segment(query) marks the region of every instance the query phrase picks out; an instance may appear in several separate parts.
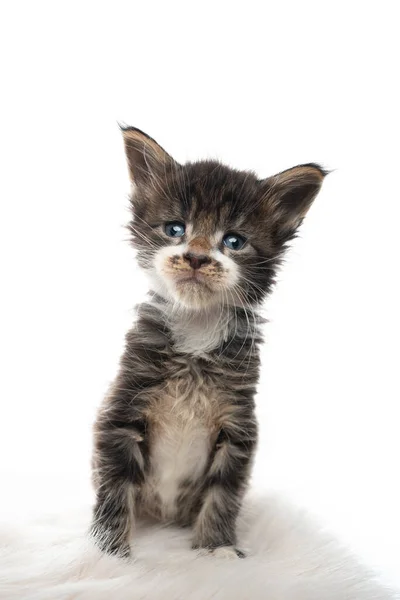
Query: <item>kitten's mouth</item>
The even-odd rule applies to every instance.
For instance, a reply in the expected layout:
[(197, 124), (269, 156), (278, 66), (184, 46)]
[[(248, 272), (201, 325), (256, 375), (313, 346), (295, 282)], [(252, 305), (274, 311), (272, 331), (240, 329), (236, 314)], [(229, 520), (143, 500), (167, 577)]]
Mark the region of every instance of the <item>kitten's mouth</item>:
[(208, 289), (210, 289), (205, 280), (205, 276), (201, 274), (196, 271), (191, 272), (193, 273), (184, 274), (186, 275), (181, 275), (175, 280), (176, 284), (180, 286), (189, 284), (190, 285), (198, 286), (202, 286)]
[(200, 268), (192, 268), (181, 257), (169, 256), (165, 260), (161, 253), (158, 272), (164, 282), (169, 293), (172, 297), (184, 306), (193, 309), (200, 309), (219, 302), (222, 296), (222, 292), (226, 285), (222, 266), (218, 263), (207, 263), (205, 266), (201, 265)]
[(174, 278), (175, 295), (184, 306), (193, 309), (198, 309), (207, 307), (211, 303), (217, 301), (218, 295), (216, 292), (206, 280), (206, 276), (200, 276), (197, 274), (191, 274), (183, 275)]

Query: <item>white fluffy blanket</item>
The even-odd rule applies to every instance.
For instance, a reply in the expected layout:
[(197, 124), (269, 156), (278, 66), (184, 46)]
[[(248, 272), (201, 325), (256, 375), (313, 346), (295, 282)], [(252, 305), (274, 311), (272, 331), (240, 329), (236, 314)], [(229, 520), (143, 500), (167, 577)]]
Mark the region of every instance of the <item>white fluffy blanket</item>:
[(89, 517), (89, 510), (71, 512), (48, 519), (19, 525), (2, 525), (0, 529), (0, 598), (6, 600), (136, 600), (140, 599), (163, 600), (251, 600), (387, 600), (399, 597), (376, 581), (370, 572), (303, 513), (285, 504), (277, 497), (260, 496), (247, 498), (239, 529), (240, 547), (248, 550), (248, 557), (242, 560), (201, 556), (190, 549), (190, 531), (167, 527), (139, 526), (133, 542), (134, 559), (131, 564), (124, 564), (111, 557), (101, 555), (84, 539)]

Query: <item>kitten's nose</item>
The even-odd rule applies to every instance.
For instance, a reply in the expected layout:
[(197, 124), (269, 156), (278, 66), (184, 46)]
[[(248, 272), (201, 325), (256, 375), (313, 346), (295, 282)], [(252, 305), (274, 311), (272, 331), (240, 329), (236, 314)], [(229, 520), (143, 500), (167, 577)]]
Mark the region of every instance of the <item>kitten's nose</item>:
[(207, 264), (211, 263), (211, 259), (209, 256), (205, 255), (196, 254), (192, 252), (188, 252), (183, 255), (184, 260), (186, 260), (194, 270), (200, 269), (201, 266)]

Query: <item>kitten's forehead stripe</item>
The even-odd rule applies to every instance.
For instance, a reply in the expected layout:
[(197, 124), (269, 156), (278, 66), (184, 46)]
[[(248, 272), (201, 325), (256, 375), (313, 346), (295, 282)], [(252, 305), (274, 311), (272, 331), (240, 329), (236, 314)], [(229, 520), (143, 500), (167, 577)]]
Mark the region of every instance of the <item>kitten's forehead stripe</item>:
[[(190, 214), (195, 218), (201, 218), (202, 213), (210, 214), (211, 210), (215, 219), (224, 220), (234, 217), (236, 212), (242, 208), (257, 191), (257, 180), (255, 176), (245, 172), (235, 171), (218, 163), (210, 162), (188, 164), (185, 168), (185, 176), (180, 182), (185, 181), (185, 189), (180, 190), (185, 204), (190, 204)], [(186, 201), (190, 198), (189, 203)]]
[(188, 245), (190, 250), (194, 252), (196, 252), (200, 254), (203, 253), (208, 253), (211, 249), (212, 247), (209, 240), (205, 237), (194, 237), (196, 238), (190, 240)]

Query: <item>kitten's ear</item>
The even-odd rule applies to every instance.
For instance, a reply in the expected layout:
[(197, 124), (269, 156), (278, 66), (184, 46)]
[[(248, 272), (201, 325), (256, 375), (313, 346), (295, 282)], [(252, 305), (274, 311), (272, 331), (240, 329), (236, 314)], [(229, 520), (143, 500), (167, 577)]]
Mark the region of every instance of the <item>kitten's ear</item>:
[(124, 141), (125, 149), (131, 181), (137, 184), (144, 183), (152, 178), (151, 177), (163, 174), (167, 169), (178, 165), (166, 151), (152, 138), (137, 128), (131, 127), (121, 127)]
[(277, 220), (281, 227), (288, 231), (297, 229), (301, 223), (321, 187), (322, 183), (327, 172), (318, 165), (313, 163), (293, 167), (269, 178), (262, 180), (261, 184), (264, 189), (264, 197), (269, 209), (273, 211), (275, 219)]

